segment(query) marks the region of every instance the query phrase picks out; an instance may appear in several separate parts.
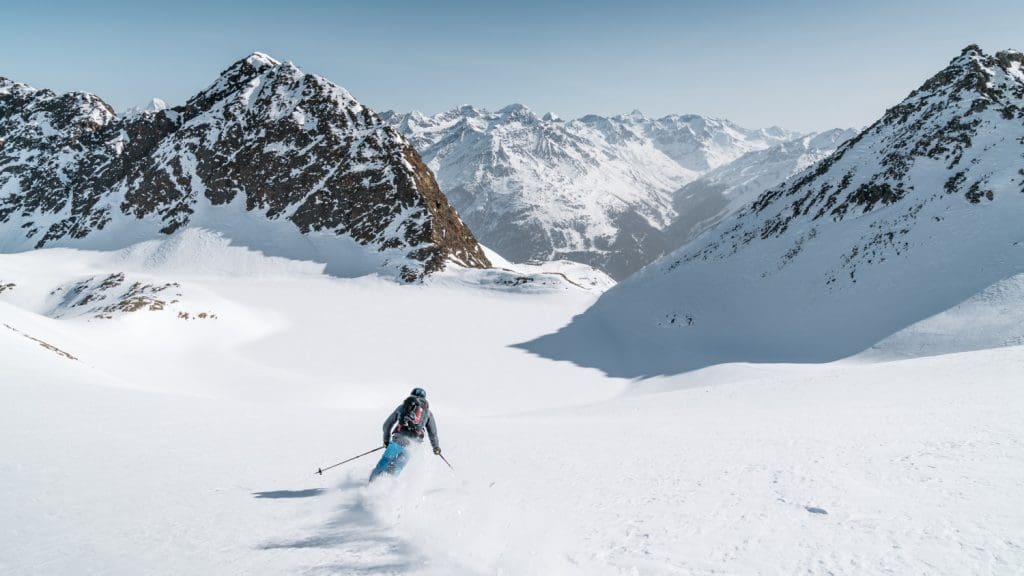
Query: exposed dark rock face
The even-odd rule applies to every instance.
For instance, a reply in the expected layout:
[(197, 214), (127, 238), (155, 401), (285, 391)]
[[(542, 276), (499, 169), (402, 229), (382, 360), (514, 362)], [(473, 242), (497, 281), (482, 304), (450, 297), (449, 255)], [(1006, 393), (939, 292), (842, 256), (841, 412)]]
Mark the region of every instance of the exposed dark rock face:
[(142, 221), (169, 235), (189, 225), (198, 209), (237, 203), (238, 208), (274, 220), (290, 220), (302, 234), (325, 232), (347, 237), (389, 256), (386, 260), (408, 282), (442, 269), (449, 260), (468, 267), (489, 267), (483, 251), (439, 189), (432, 174), (405, 138), (335, 84), (258, 53), (229, 66), (215, 83), (179, 107), (117, 117), (101, 99), (88, 94), (57, 95), (0, 78), (0, 221), (6, 228), (19, 227), (36, 248), (82, 238), (126, 218)]
[(976, 45), (970, 45), (946, 67), (865, 130), (844, 143), (836, 152), (795, 178), (762, 194), (717, 241), (708, 243), (701, 251), (686, 255), (683, 260), (727, 257), (756, 239), (781, 238), (794, 227), (816, 229), (828, 223), (839, 223), (890, 206), (901, 211), (881, 232), (850, 252), (844, 266), (852, 273), (857, 262), (870, 260), (879, 247), (902, 245), (896, 239), (908, 233), (923, 207), (948, 195), (959, 195), (967, 205), (993, 201), (1003, 181), (1016, 175), (1006, 173), (1006, 166), (1024, 163), (1024, 141), (1008, 136), (1024, 125), (1024, 55), (1013, 50), (986, 56)]
[(48, 90), (38, 90), (0, 78), (0, 222), (8, 223), (13, 215), (21, 215), (23, 219), (39, 216), (46, 220), (45, 226), (29, 220), (21, 223), (25, 238), (37, 239), (39, 247), (51, 239), (60, 237), (81, 238), (94, 229), (103, 227), (111, 220), (100, 200), (109, 190), (103, 186), (117, 168), (106, 142), (118, 132), (112, 126), (117, 122), (113, 110), (100, 99), (89, 94), (71, 93), (59, 96)]

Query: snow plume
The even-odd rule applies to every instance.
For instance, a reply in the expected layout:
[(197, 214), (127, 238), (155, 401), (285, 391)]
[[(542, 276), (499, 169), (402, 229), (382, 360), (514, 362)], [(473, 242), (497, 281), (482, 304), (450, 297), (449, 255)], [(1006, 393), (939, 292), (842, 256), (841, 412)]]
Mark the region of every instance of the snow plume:
[(516, 490), (518, 479), (494, 477), (468, 464), (476, 458), (474, 449), (458, 452), (466, 466), (455, 473), (429, 452), (429, 447), (413, 445), (410, 461), (399, 478), (383, 476), (367, 487), (365, 476), (350, 471), (334, 489), (338, 490), (334, 520), (326, 525), (316, 538), (351, 543), (353, 554), (378, 565), (392, 566), (398, 571), (434, 576), (449, 574), (582, 574), (593, 573), (573, 564), (567, 551), (571, 539), (563, 528), (550, 522), (551, 510), (523, 500)]

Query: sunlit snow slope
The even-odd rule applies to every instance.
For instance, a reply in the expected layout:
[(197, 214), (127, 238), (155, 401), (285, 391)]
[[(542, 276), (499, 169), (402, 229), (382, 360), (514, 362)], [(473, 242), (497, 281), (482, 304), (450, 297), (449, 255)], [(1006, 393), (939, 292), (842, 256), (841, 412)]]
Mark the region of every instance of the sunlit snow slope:
[[(150, 244), (110, 254), (56, 248), (0, 257), (0, 417), (0, 574), (282, 574), (447, 575), (533, 574), (620, 575), (831, 573), (1013, 574), (1024, 562), (1024, 445), (1021, 347), (879, 364), (726, 366), (637, 384), (528, 354), (510, 344), (552, 331), (591, 304), (596, 294), (554, 275), (491, 270), (447, 272), (412, 287), (377, 278), (343, 279), (323, 275), (323, 264), (278, 259), (186, 234), (176, 246)], [(427, 388), (451, 470), (423, 449), (399, 480), (366, 486), (372, 455), (316, 477), (314, 470), (379, 445), (381, 421), (414, 385)], [(201, 255), (215, 267), (189, 267)], [(130, 288), (148, 299), (136, 308)]]

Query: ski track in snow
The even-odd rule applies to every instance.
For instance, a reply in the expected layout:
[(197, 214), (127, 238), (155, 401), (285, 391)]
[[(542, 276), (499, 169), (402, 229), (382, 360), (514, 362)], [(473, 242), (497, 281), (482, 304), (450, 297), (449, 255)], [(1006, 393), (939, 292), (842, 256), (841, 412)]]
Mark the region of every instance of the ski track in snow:
[[(399, 286), (384, 280), (326, 278), (313, 265), (259, 257), (236, 247), (218, 255), (244, 263), (245, 275), (188, 272), (180, 266), (60, 249), (0, 256), (0, 284), (14, 283), (0, 298), (0, 328), (0, 531), (1, 574), (597, 574), (1017, 574), (1024, 563), (1024, 346), (885, 362), (867, 356), (821, 365), (725, 364), (671, 377), (629, 382), (527, 354), (511, 344), (554, 330), (591, 304), (595, 294), (570, 288), (521, 292), (475, 286), (479, 272), (446, 274), (426, 286)], [(218, 312), (216, 321), (184, 322), (168, 311), (142, 311), (104, 319), (47, 317), (51, 287), (87, 276), (118, 271), (182, 285), (184, 304)], [(397, 481), (364, 484), (379, 452), (316, 477), (312, 471), (378, 445), (382, 420), (412, 386), (427, 387), (453, 473), (424, 448)], [(39, 340), (74, 355), (75, 361), (39, 344)]]

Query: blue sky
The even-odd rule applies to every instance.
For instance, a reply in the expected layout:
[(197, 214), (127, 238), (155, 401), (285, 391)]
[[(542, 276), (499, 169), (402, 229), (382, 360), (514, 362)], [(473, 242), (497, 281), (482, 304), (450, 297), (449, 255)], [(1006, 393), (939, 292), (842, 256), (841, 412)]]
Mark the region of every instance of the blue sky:
[(142, 3), (136, 2), (21, 2), (0, 6), (0, 76), (59, 91), (80, 90), (96, 93), (119, 110), (160, 96), (173, 106), (210, 83), (221, 70), (252, 51), (262, 51), (337, 82), (373, 109), (420, 110), (429, 114), (467, 103), (494, 109), (513, 102), (569, 118), (589, 113), (614, 114), (639, 109), (652, 117), (670, 113), (697, 113), (727, 118), (751, 127), (778, 125), (801, 131), (868, 124), (944, 65), (969, 43), (977, 43), (990, 52), (1008, 48), (1024, 49), (1024, 0), (752, 1), (483, 2), (443, 1), (283, 2), (279, 1)]

